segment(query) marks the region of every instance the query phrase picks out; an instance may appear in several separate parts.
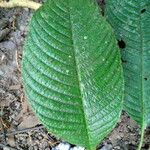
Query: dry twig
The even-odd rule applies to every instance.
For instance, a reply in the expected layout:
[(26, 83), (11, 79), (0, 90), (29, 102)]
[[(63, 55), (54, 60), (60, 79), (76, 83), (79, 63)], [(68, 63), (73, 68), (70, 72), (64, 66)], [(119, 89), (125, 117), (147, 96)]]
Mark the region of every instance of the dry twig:
[[(2, 116), (0, 119), (0, 122), (2, 130), (3, 140), (6, 145), (6, 140), (5, 127), (4, 128), (5, 124), (3, 122)], [(0, 111), (2, 111), (1, 114), (3, 113), (3, 109)]]
[(41, 6), (41, 4), (36, 2), (34, 2), (30, 0), (11, 0), (8, 2), (1, 0), (0, 1), (0, 7), (8, 8), (19, 7), (25, 7), (30, 8), (36, 10)]
[[(30, 132), (35, 130), (44, 129), (45, 128), (42, 124), (41, 126), (29, 128), (26, 128), (24, 129), (11, 132), (8, 132), (5, 134), (7, 136), (19, 134), (25, 132)], [(1, 137), (5, 136), (2, 134), (0, 136)]]

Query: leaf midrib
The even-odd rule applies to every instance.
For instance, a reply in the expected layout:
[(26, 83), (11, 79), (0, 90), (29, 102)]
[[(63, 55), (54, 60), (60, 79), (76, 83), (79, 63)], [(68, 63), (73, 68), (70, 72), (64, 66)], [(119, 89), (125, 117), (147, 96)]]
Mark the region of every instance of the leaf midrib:
[[(142, 15), (140, 11), (139, 10), (139, 14), (140, 22), (139, 20), (140, 24), (139, 22), (140, 28), (140, 35), (141, 39), (140, 37), (141, 41), (141, 49), (142, 53), (141, 62), (141, 74), (142, 72), (141, 79), (141, 86), (142, 92), (141, 96), (142, 106), (142, 113), (143, 111), (142, 120), (142, 129), (145, 128), (145, 113), (144, 109), (145, 111), (144, 107), (145, 109), (144, 100), (144, 86), (143, 79), (144, 75), (143, 77), (144, 73), (143, 74), (144, 69), (144, 67), (143, 63), (144, 65), (143, 55), (144, 51), (143, 46), (144, 40), (143, 42), (143, 37), (142, 22)], [(140, 3), (140, 10), (142, 10), (141, 5)]]
[(78, 67), (78, 62), (76, 58), (75, 46), (74, 41), (73, 31), (73, 27), (72, 23), (73, 25), (71, 17), (70, 5), (70, 1), (68, 0), (69, 6), (68, 13), (69, 11), (69, 19), (71, 31), (71, 35), (73, 47), (73, 55), (74, 53), (73, 57), (74, 55), (75, 67), (77, 75), (77, 80), (79, 87), (81, 98), (82, 102), (81, 100), (83, 108), (84, 121), (85, 123), (85, 128), (87, 135), (86, 134), (88, 141), (88, 143), (89, 147), (88, 145), (89, 149), (91, 146), (90, 145), (90, 141), (89, 132), (87, 126), (88, 128), (88, 124), (86, 120), (87, 120), (86, 116), (86, 112), (84, 110), (84, 104), (83, 99), (85, 99), (83, 94), (81, 94), (83, 91), (81, 84), (80, 85), (81, 80), (80, 73), (80, 69)]

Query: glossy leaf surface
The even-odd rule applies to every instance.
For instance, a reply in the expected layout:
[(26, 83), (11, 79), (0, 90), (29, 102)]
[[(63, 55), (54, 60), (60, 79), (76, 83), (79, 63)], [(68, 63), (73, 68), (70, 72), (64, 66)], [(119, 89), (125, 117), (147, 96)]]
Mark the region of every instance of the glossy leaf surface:
[(26, 94), (33, 108), (40, 119), (50, 132), (59, 137), (71, 143), (80, 145), (85, 147), (88, 149), (95, 149), (97, 144), (113, 129), (119, 118), (122, 106), (123, 88), (123, 81), (119, 50), (116, 45), (116, 41), (111, 28), (102, 16), (100, 15), (98, 6), (92, 0), (48, 0), (34, 15), (31, 22), (28, 38), (25, 45), (22, 66), (22, 75)]
[(150, 1), (148, 0), (107, 0), (107, 9), (106, 13), (107, 13), (108, 20), (111, 24), (115, 30), (116, 35), (120, 41), (120, 45), (123, 49), (122, 50), (122, 55), (124, 72), (125, 80), (125, 101), (124, 108), (129, 114), (141, 127), (146, 128), (150, 123)]

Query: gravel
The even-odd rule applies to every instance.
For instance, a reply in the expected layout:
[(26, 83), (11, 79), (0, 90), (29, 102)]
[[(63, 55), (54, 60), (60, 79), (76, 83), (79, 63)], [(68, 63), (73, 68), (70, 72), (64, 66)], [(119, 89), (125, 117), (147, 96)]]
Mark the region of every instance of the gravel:
[(52, 150), (86, 150), (83, 148), (78, 146), (70, 147), (72, 146), (68, 143), (61, 143), (55, 147), (52, 148)]

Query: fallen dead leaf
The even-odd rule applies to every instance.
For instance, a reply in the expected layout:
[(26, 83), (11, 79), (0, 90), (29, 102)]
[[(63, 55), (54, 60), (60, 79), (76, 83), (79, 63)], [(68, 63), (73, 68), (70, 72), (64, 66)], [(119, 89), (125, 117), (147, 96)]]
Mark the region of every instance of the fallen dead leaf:
[(29, 115), (27, 116), (23, 116), (22, 119), (23, 119), (21, 123), (18, 125), (18, 129), (30, 128), (36, 126), (37, 124), (41, 124), (40, 123), (37, 118), (37, 117), (33, 115)]
[(8, 143), (11, 147), (15, 147), (16, 146), (14, 136), (8, 136), (7, 141), (7, 145)]

